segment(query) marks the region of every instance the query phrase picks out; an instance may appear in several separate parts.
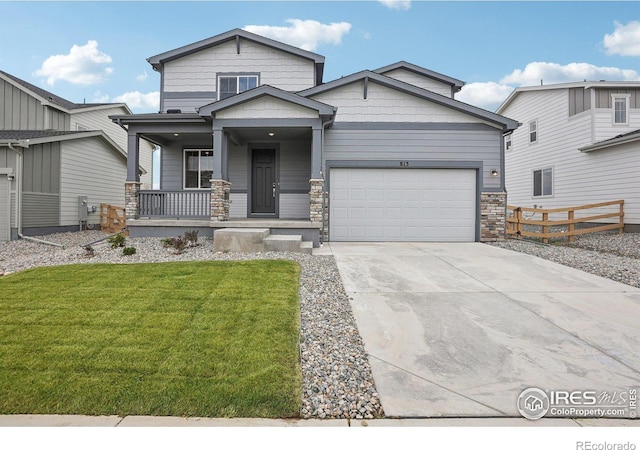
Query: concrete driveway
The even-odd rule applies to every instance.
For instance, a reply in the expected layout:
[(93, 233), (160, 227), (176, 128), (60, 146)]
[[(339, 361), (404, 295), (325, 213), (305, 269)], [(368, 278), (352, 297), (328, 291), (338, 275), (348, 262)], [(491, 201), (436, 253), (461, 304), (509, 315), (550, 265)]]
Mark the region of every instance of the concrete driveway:
[(329, 247), (335, 257), (346, 291), (352, 299), (352, 308), (367, 352), (383, 407), (387, 417), (521, 417), (516, 406), (518, 397), (525, 388), (536, 387), (545, 390), (590, 390), (621, 393), (640, 386), (640, 290), (535, 257), (479, 243), (329, 243)]

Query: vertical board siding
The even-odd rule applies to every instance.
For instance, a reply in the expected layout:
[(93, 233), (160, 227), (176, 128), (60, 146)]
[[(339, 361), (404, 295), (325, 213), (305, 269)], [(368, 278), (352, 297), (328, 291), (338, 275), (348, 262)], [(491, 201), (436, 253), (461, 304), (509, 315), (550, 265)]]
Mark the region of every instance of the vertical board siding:
[(0, 128), (6, 130), (41, 130), (49, 128), (44, 122), (45, 112), (45, 107), (37, 100), (23, 91), (4, 81), (0, 80), (0, 120)]
[(114, 152), (113, 148), (98, 137), (94, 138), (63, 142), (61, 148), (61, 155), (62, 159), (60, 184), (61, 188), (61, 225), (73, 225), (78, 223), (78, 213), (77, 196), (87, 196), (89, 205), (97, 206), (97, 213), (89, 213), (89, 223), (99, 223), (99, 203), (107, 203), (117, 206), (124, 206), (124, 183), (126, 179), (126, 162)]
[(361, 160), (365, 166), (367, 160), (395, 161), (399, 160), (418, 161), (483, 161), (482, 183), (484, 189), (501, 189), (500, 177), (493, 177), (489, 174), (492, 169), (501, 170), (501, 143), (502, 135), (500, 131), (426, 130), (330, 130), (325, 131), (325, 146), (323, 154), (323, 166), (327, 160)]
[(0, 174), (0, 242), (8, 241), (10, 238), (10, 220), (11, 214), (10, 210), (11, 206), (11, 184), (6, 174)]
[[(240, 41), (240, 54), (237, 54), (235, 41), (226, 42), (168, 62), (164, 66), (164, 91), (169, 92), (201, 92), (206, 91), (217, 92), (217, 73), (259, 73), (259, 80), (261, 85), (267, 84), (284, 90), (296, 92), (315, 86), (315, 62), (276, 49), (243, 39)], [(172, 107), (182, 109), (179, 99), (173, 98), (170, 103)], [(192, 104), (191, 100), (184, 103), (185, 110)], [(161, 109), (166, 112), (167, 104), (163, 104)]]
[[(620, 199), (625, 199), (625, 223), (640, 223), (640, 192), (637, 188), (637, 176), (640, 166), (637, 149), (639, 144), (629, 144), (610, 149), (584, 153), (577, 149), (621, 133), (620, 129), (612, 127), (611, 109), (596, 109), (569, 117), (568, 90), (521, 92), (502, 114), (524, 123), (512, 134), (513, 150), (505, 153), (507, 201), (511, 205), (525, 207), (559, 208)], [(532, 197), (532, 171), (548, 167), (553, 168), (553, 195), (546, 197)], [(539, 143), (528, 144), (528, 121), (538, 118)], [(595, 130), (593, 139), (592, 126)]]
[(367, 99), (364, 98), (364, 82), (360, 81), (315, 95), (312, 99), (337, 107), (336, 122), (437, 122), (460, 123), (486, 123), (482, 120), (425, 99), (378, 84), (369, 80), (367, 91)]
[(430, 78), (404, 69), (397, 69), (384, 73), (383, 75), (397, 80), (405, 82), (429, 91), (434, 92), (447, 97), (452, 98), (452, 89), (451, 85)]
[(35, 227), (56, 226), (60, 225), (60, 194), (48, 194), (37, 192), (28, 192), (24, 191), (22, 194), (22, 226), (26, 228), (31, 227)]
[(24, 191), (43, 193), (53, 193), (58, 194), (60, 191), (60, 142), (55, 142), (31, 146), (27, 149), (23, 150), (23, 187)]

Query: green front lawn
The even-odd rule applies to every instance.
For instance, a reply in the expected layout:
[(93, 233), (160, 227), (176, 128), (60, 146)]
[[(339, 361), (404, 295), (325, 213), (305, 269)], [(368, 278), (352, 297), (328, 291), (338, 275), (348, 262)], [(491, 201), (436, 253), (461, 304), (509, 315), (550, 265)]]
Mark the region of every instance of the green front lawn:
[(301, 402), (301, 380), (298, 349), (299, 323), (299, 267), (295, 262), (266, 260), (234, 262), (181, 262), (156, 264), (80, 265), (39, 268), (0, 278), (0, 414), (156, 415), (210, 417), (292, 417), (297, 415)]

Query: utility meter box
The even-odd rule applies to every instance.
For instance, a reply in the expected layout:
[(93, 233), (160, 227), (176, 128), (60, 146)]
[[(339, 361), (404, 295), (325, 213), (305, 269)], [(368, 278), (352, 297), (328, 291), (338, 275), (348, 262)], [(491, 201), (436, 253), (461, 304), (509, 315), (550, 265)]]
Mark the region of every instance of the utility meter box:
[(88, 219), (88, 208), (87, 210), (88, 202), (88, 197), (86, 196), (78, 196), (78, 220), (81, 221), (87, 221)]

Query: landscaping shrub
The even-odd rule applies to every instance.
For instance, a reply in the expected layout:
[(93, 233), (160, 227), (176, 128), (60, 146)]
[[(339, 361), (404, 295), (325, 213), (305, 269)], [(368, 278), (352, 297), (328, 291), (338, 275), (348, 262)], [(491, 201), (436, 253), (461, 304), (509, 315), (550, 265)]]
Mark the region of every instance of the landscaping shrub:
[(123, 255), (126, 256), (132, 255), (136, 253), (136, 248), (134, 247), (124, 247), (123, 250)]
[(111, 247), (115, 249), (115, 248), (124, 247), (125, 242), (126, 240), (126, 236), (121, 232), (109, 237), (107, 240)]

